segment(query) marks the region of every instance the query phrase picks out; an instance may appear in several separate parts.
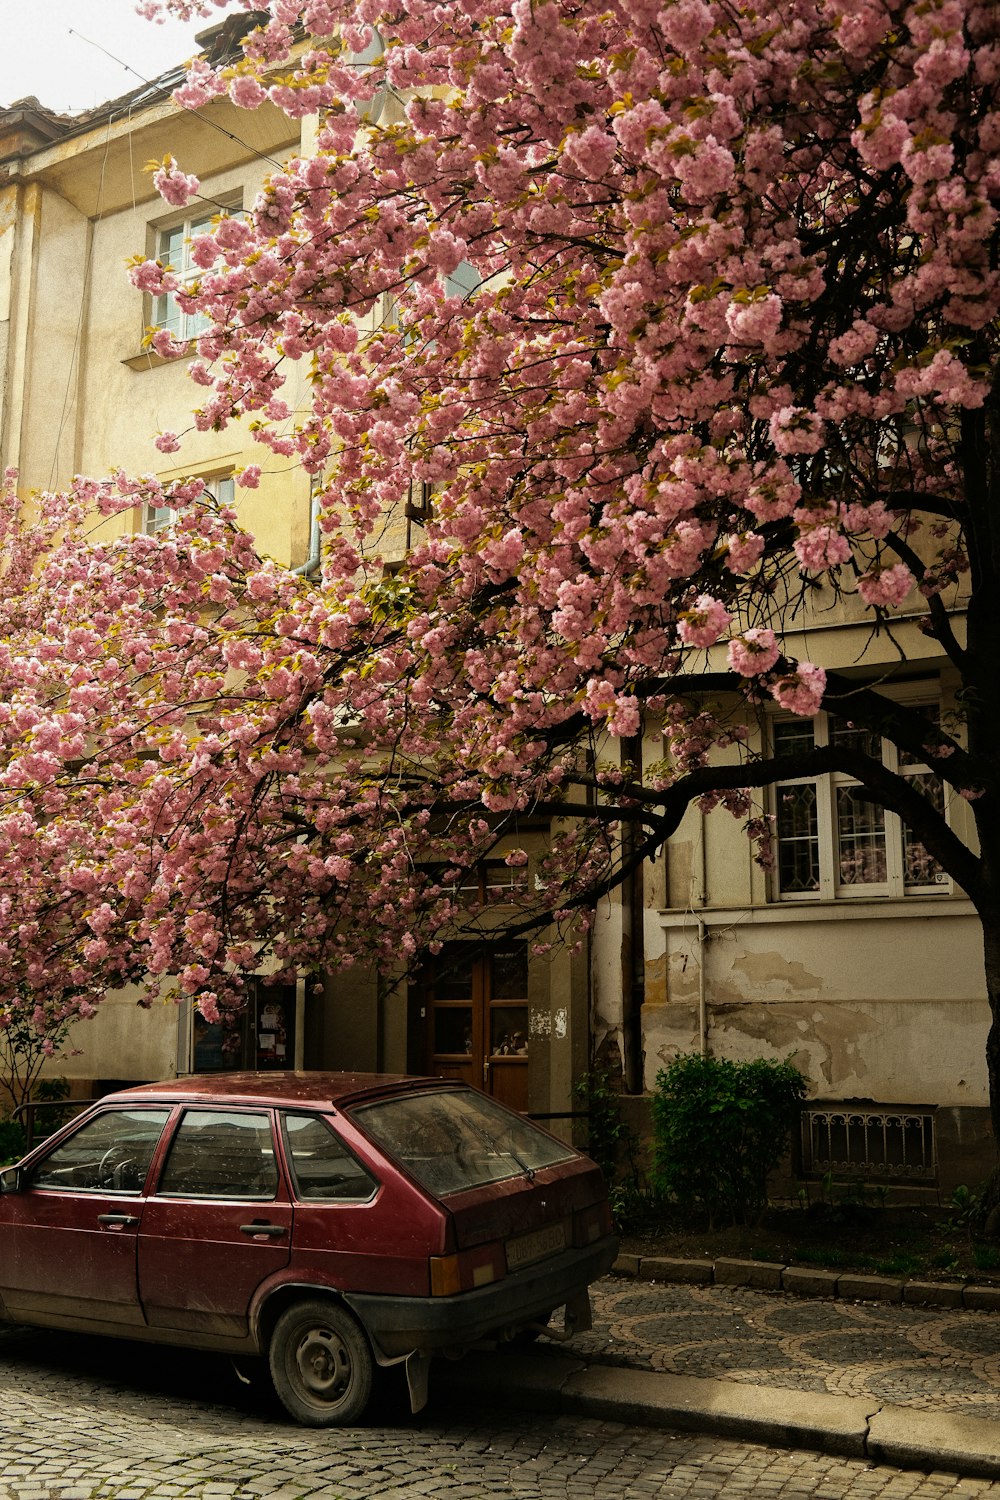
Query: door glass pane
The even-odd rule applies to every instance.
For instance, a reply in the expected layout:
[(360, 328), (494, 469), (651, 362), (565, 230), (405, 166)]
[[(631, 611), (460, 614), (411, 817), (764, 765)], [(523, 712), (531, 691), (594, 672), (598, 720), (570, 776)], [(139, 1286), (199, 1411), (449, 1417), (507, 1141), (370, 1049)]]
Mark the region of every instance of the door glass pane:
[(470, 1055), (472, 1049), (472, 1008), (463, 1006), (436, 1006), (434, 1013), (434, 1054)]
[(511, 948), (493, 951), (490, 956), (490, 995), (492, 999), (519, 999), (528, 997), (528, 958), (526, 944)]
[(887, 878), (884, 813), (880, 807), (859, 797), (855, 787), (839, 787), (836, 792), (838, 844), (838, 879), (841, 884), (872, 884), (885, 882)]
[(777, 861), (779, 889), (784, 895), (818, 891), (820, 883), (816, 785), (811, 782), (778, 787), (776, 791), (777, 813)]
[(160, 1182), (159, 1193), (166, 1196), (254, 1199), (272, 1199), (277, 1191), (278, 1177), (269, 1120), (266, 1114), (190, 1110), (185, 1113), (171, 1147)]
[(32, 1171), (29, 1185), (33, 1188), (61, 1188), (73, 1191), (137, 1193), (142, 1189), (153, 1155), (169, 1113), (166, 1109), (108, 1111), (91, 1120), (58, 1146)]
[(446, 949), (440, 960), (434, 981), (434, 995), (439, 1000), (461, 1000), (471, 997), (473, 990), (473, 978), (474, 958), (465, 945), (456, 945)]
[(496, 1056), (517, 1056), (526, 1057), (528, 1053), (528, 1006), (493, 1006), (490, 1017), (491, 1033), (491, 1053)]

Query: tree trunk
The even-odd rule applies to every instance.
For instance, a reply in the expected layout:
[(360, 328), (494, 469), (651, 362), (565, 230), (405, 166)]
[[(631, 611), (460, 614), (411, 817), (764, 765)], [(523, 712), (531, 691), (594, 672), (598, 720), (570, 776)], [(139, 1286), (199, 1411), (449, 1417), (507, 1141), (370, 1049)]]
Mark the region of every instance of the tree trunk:
[(991, 1017), (991, 1022), (986, 1043), (986, 1056), (989, 1090), (990, 1112), (995, 1148), (998, 1152), (998, 1162), (984, 1185), (976, 1218), (979, 1230), (992, 1238), (1000, 1238), (1000, 906), (992, 902), (989, 909), (980, 911), (983, 932), (985, 977)]

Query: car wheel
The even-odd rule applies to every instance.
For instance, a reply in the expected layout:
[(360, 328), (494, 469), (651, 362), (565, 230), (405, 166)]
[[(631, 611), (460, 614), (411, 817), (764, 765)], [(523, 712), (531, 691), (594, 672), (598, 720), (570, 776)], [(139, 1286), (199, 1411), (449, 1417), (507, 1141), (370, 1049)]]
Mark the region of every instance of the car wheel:
[(336, 1303), (318, 1299), (296, 1303), (279, 1316), (269, 1344), (269, 1368), (276, 1393), (290, 1415), (305, 1426), (344, 1426), (358, 1419), (368, 1405), (374, 1381), (375, 1363), (367, 1337), (353, 1317)]

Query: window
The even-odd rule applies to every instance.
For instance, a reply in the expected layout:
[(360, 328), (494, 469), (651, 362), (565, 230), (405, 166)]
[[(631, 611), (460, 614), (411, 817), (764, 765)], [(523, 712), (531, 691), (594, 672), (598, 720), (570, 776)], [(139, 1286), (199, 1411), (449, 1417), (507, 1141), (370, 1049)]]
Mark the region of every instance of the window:
[[(154, 248), (155, 258), (177, 274), (186, 287), (198, 280), (203, 273), (203, 269), (195, 265), (191, 257), (192, 242), (198, 237), (211, 232), (219, 214), (219, 208), (209, 207), (202, 213), (156, 231)], [(205, 315), (182, 311), (175, 294), (162, 294), (153, 300), (152, 321), (154, 328), (167, 330), (176, 341), (194, 339), (210, 325)], [(241, 216), (241, 210), (237, 204), (223, 211), (231, 217)]]
[(346, 1148), (326, 1121), (316, 1116), (288, 1113), (283, 1118), (283, 1129), (297, 1197), (302, 1200), (317, 1201), (368, 1201), (374, 1196), (378, 1185), (366, 1170)]
[[(948, 877), (923, 845), (895, 814), (858, 796), (858, 783), (848, 775), (836, 774), (783, 781), (774, 787), (776, 893), (780, 899), (885, 896), (898, 896), (942, 887)], [(925, 765), (868, 732), (819, 715), (813, 720), (801, 718), (776, 719), (771, 730), (775, 754), (792, 753), (826, 745), (848, 746), (880, 759), (889, 769), (911, 780), (940, 812), (944, 807), (943, 783)], [(936, 722), (936, 711), (929, 706), (924, 710), (930, 722)]]
[(478, 863), (475, 868), (463, 873), (456, 887), (452, 887), (466, 904), (501, 905), (514, 903), (527, 891), (528, 881), (527, 867), (523, 865), (507, 865), (504, 859), (486, 859)]
[(32, 1188), (62, 1189), (72, 1191), (135, 1194), (142, 1190), (157, 1143), (169, 1114), (167, 1109), (107, 1111), (90, 1120), (53, 1150), (32, 1172), (30, 1182)]
[(205, 1073), (251, 1070), (258, 1071), (292, 1069), (295, 1064), (296, 989), (294, 985), (272, 985), (263, 980), (254, 980), (249, 991), (245, 1008), (231, 1023), (207, 1022), (197, 1010), (192, 1015), (192, 1072)]
[(273, 1199), (277, 1191), (278, 1177), (269, 1120), (266, 1114), (189, 1110), (182, 1119), (171, 1147), (159, 1186), (160, 1195), (169, 1196), (222, 1199)]
[[(177, 516), (176, 510), (167, 506), (152, 506), (148, 504), (143, 506), (142, 529), (146, 534), (154, 535), (167, 530), (175, 524)], [(235, 499), (235, 480), (230, 476), (215, 476), (206, 480), (206, 488), (222, 505), (231, 506)]]
[(449, 1091), (417, 1093), (363, 1105), (352, 1112), (365, 1131), (433, 1195), (441, 1196), (525, 1175), (574, 1158), (577, 1152), (477, 1091), (457, 1088)]

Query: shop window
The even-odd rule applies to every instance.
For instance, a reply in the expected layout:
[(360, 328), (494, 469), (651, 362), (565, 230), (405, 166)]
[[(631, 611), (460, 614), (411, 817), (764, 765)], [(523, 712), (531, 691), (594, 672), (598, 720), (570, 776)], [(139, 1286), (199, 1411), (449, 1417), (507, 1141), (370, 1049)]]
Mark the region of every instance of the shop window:
[(245, 1007), (233, 1024), (209, 1023), (196, 1010), (193, 1017), (192, 1050), (192, 1072), (203, 1073), (251, 1070), (256, 1071), (293, 1069), (295, 1050), (296, 990), (294, 985), (271, 985), (259, 979), (252, 982)]

